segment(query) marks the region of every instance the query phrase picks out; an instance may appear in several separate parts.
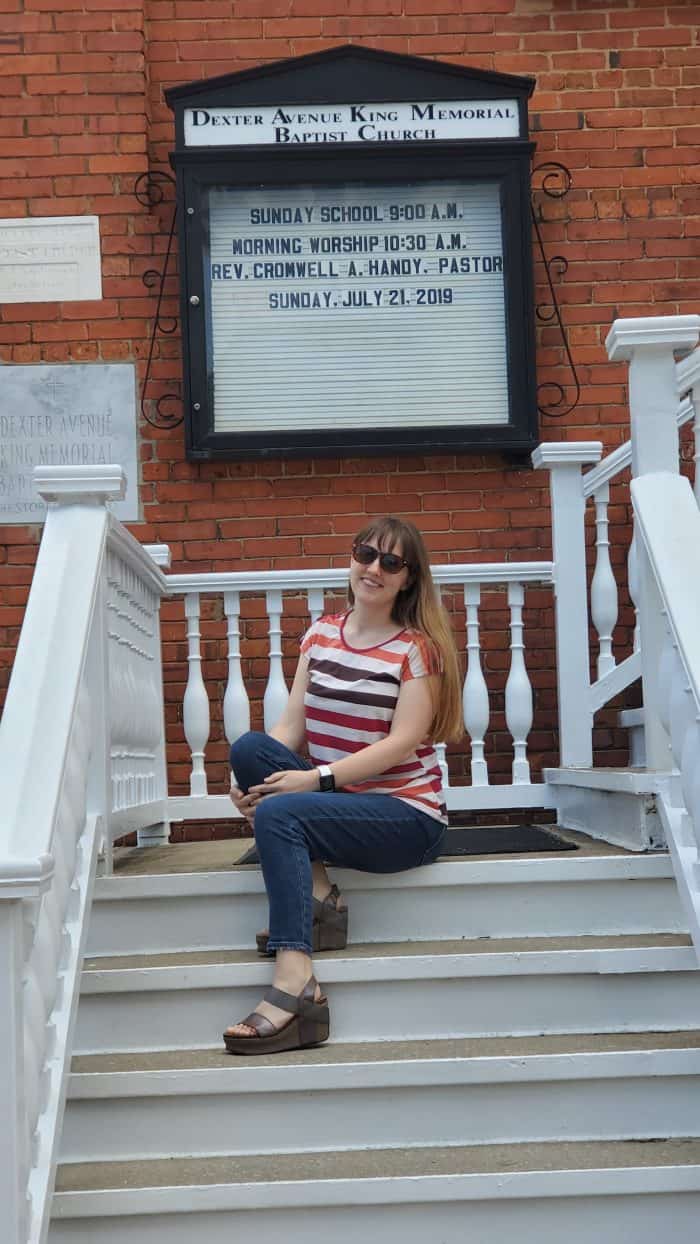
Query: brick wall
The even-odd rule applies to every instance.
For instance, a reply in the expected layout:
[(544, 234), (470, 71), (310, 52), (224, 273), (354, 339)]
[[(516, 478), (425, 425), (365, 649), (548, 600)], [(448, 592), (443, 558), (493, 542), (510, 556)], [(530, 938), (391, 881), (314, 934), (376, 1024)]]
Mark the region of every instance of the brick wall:
[[(542, 420), (542, 439), (602, 439), (610, 449), (626, 438), (625, 368), (606, 363), (602, 342), (613, 316), (695, 312), (700, 271), (700, 194), (697, 183), (700, 54), (696, 2), (665, 4), (650, 0), (26, 0), (0, 0), (0, 217), (97, 213), (101, 225), (104, 297), (101, 302), (10, 305), (0, 309), (0, 360), (4, 363), (133, 360), (143, 375), (155, 300), (141, 276), (162, 261), (171, 209), (169, 202), (150, 212), (133, 198), (134, 180), (146, 168), (165, 168), (173, 142), (172, 115), (163, 100), (164, 87), (351, 42), (537, 78), (530, 116), (539, 159), (561, 159), (573, 172), (574, 189), (562, 203), (539, 198), (546, 247), (565, 255), (570, 265), (558, 291), (583, 392), (576, 411), (563, 421)], [(493, 455), (194, 464), (184, 461), (182, 429), (158, 430), (141, 426), (143, 523), (132, 525), (139, 539), (170, 543), (176, 570), (323, 565), (346, 558), (349, 539), (367, 514), (394, 510), (417, 521), (436, 560), (490, 560), (546, 557), (550, 546), (547, 489), (541, 476)], [(36, 551), (38, 528), (0, 527), (0, 677), (7, 681)], [(534, 751), (550, 761), (554, 755), (551, 614), (546, 593), (530, 596), (526, 620), (535, 642), (528, 659), (538, 695)], [(187, 759), (179, 719), (184, 654), (180, 607), (169, 603), (164, 614), (173, 778), (184, 779)], [(569, 382), (558, 332), (542, 326), (538, 341), (538, 380)], [(161, 336), (155, 358), (153, 397), (170, 390), (180, 371), (179, 340)], [(212, 602), (206, 624), (208, 672), (219, 687), (224, 675), (221, 608)], [(495, 601), (487, 658), (496, 679), (503, 661), (502, 602)], [(251, 675), (259, 675), (262, 624), (251, 602), (245, 649)], [(625, 757), (610, 713), (601, 720), (597, 741), (612, 761)], [(209, 755), (214, 782), (225, 780), (225, 745), (215, 739)], [(286, 643), (291, 654), (302, 619), (289, 611)], [(611, 518), (626, 519), (625, 493), (616, 491)], [(625, 610), (618, 638), (629, 642), (630, 609)], [(163, 311), (177, 313), (176, 278)], [(495, 744), (505, 767), (508, 748), (504, 734)], [(546, 299), (542, 269), (537, 265), (538, 300)], [(619, 540), (612, 551), (620, 563), (625, 551)]]

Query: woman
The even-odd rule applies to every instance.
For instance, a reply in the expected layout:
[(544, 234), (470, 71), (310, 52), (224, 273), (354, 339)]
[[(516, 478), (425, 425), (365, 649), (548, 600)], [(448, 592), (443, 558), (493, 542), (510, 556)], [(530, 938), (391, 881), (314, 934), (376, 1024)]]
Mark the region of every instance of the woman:
[[(436, 595), (422, 538), (413, 525), (390, 516), (368, 523), (352, 544), (348, 611), (320, 618), (306, 633), (287, 708), (270, 735), (249, 732), (231, 747), (233, 803), (255, 826), (255, 836), (270, 906), (270, 933), (258, 935), (259, 950), (276, 956), (273, 985), (255, 1012), (223, 1033), (228, 1052), (253, 1055), (299, 1048), (328, 1039), (329, 1007), (313, 975), (311, 951), (345, 946), (348, 913), (322, 862), (370, 872), (398, 872), (436, 859), (447, 823), (434, 741), (458, 737), (463, 728), (459, 668), (449, 620)], [(306, 740), (312, 764), (296, 754)]]

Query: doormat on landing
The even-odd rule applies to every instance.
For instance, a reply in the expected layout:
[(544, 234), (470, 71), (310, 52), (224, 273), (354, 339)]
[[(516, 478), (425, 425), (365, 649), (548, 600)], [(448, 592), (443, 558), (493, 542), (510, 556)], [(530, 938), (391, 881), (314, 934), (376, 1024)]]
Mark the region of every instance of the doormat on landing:
[[(578, 845), (568, 841), (552, 830), (536, 826), (492, 826), (494, 827), (449, 828), (446, 835), (440, 857), (542, 852), (574, 851), (578, 849)], [(238, 865), (259, 863), (257, 852), (254, 846), (237, 861)]]
[(578, 850), (577, 844), (570, 842), (552, 830), (534, 826), (485, 826), (469, 828), (459, 827), (448, 829), (441, 851), (441, 857), (538, 852), (553, 852)]

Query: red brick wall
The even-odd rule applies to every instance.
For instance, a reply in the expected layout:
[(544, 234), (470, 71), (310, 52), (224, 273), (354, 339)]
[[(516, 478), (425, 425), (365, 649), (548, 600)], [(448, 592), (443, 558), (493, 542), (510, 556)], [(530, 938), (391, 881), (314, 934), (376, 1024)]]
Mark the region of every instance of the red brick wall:
[[(570, 265), (558, 291), (583, 392), (576, 412), (563, 421), (542, 420), (542, 439), (602, 439), (610, 449), (626, 438), (625, 368), (607, 363), (602, 343), (613, 316), (697, 312), (697, 279), (700, 274), (700, 195), (697, 184), (700, 55), (696, 0), (667, 4), (647, 0), (0, 0), (0, 217), (94, 213), (100, 215), (104, 296), (102, 302), (10, 305), (0, 309), (0, 360), (5, 363), (134, 360), (142, 376), (156, 300), (140, 278), (162, 260), (171, 205), (152, 212), (136, 204), (134, 178), (148, 168), (165, 168), (173, 142), (172, 115), (162, 100), (164, 87), (349, 42), (537, 77), (530, 113), (539, 159), (561, 159), (574, 173), (574, 189), (560, 204), (539, 197), (546, 248), (565, 255)], [(178, 570), (315, 565), (346, 558), (349, 538), (367, 514), (390, 510), (411, 516), (419, 525), (436, 560), (497, 560), (547, 557), (550, 544), (546, 480), (493, 454), (191, 465), (184, 460), (182, 429), (155, 430), (141, 426), (143, 523), (132, 526), (139, 538), (169, 543)], [(0, 527), (0, 674), (7, 680), (35, 557), (38, 528)], [(531, 598), (527, 618), (534, 644), (527, 657), (538, 691), (534, 752), (553, 758), (551, 619), (547, 593)], [(175, 779), (185, 777), (185, 753), (178, 722), (184, 656), (179, 606), (167, 605), (164, 617)], [(539, 329), (538, 379), (568, 381), (563, 351), (554, 327)], [(179, 340), (160, 337), (154, 369), (154, 395), (168, 390), (180, 374)], [(212, 604), (207, 654), (213, 679), (223, 679), (220, 606)], [(251, 672), (259, 676), (261, 622), (250, 617), (246, 643)], [(495, 678), (504, 659), (501, 620), (484, 639)], [(614, 745), (607, 760), (625, 758), (608, 714), (597, 736), (599, 746)], [(225, 746), (215, 742), (210, 753), (212, 778), (225, 780)], [(618, 491), (611, 516), (625, 519), (625, 495)], [(167, 310), (178, 311), (174, 278)], [(547, 297), (538, 264), (538, 300)], [(628, 638), (629, 610), (619, 637)], [(290, 612), (289, 631), (302, 625)]]

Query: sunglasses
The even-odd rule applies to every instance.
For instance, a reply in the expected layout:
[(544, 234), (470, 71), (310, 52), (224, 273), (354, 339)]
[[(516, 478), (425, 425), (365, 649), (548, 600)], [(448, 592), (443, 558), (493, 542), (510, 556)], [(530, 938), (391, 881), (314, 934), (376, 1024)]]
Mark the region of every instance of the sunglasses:
[(366, 543), (353, 544), (352, 555), (355, 561), (364, 566), (368, 566), (378, 559), (381, 569), (391, 575), (399, 573), (404, 567), (408, 567), (409, 563), (398, 555), (388, 552), (383, 552), (371, 545)]

